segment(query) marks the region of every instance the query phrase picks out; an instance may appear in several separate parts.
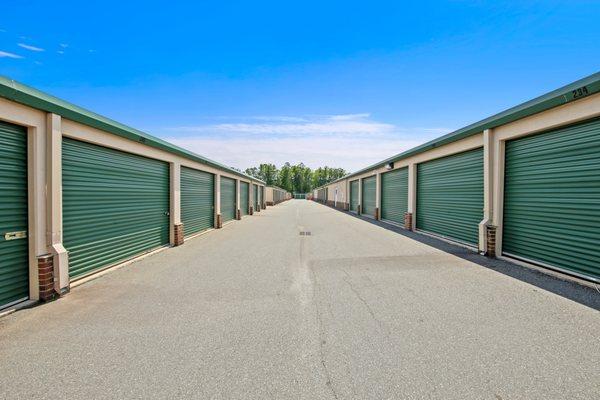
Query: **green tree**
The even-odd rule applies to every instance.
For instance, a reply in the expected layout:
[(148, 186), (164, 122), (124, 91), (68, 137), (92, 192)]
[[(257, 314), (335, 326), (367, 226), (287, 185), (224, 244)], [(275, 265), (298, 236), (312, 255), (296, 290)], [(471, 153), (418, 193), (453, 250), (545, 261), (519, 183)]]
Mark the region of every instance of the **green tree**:
[(343, 168), (331, 168), (326, 166), (324, 167), (320, 167), (315, 170), (313, 174), (312, 184), (314, 188), (319, 187), (336, 180), (348, 174), (346, 172)]
[(313, 187), (312, 184), (312, 177), (313, 173), (310, 168), (306, 168), (303, 172), (303, 186), (300, 188), (299, 193), (306, 193), (311, 191)]
[(246, 168), (245, 173), (263, 181), (268, 185), (274, 185), (291, 192), (296, 193), (305, 193), (309, 192), (314, 188), (319, 187), (345, 176), (347, 174), (345, 170), (341, 168), (331, 168), (327, 166), (317, 168), (313, 171), (302, 163), (296, 165), (292, 165), (287, 161), (279, 170), (274, 164), (262, 163), (257, 167)]
[(258, 170), (259, 178), (264, 181), (268, 185), (276, 185), (278, 177), (278, 171), (277, 167), (273, 164), (260, 164)]
[(259, 175), (259, 171), (257, 167), (252, 167), (250, 168), (246, 168), (245, 173), (246, 174), (255, 178), (260, 179)]
[(277, 186), (287, 191), (291, 192), (293, 191), (292, 180), (291, 165), (287, 162), (286, 162), (279, 172), (279, 177)]
[(328, 178), (328, 182), (331, 182), (341, 178), (347, 175), (347, 172), (342, 168), (329, 168), (330, 174)]

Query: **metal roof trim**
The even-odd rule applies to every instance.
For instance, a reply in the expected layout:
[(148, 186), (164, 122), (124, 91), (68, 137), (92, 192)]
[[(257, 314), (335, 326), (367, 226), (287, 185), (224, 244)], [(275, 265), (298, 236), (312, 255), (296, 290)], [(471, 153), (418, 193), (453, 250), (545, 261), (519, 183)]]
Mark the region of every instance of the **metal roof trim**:
[(244, 178), (264, 184), (264, 182), (217, 162), (187, 150), (156, 137), (80, 107), (6, 77), (0, 75), (0, 97), (34, 108), (60, 115), (64, 118), (138, 142), (166, 151), (203, 164), (208, 165)]
[[(376, 163), (331, 182), (325, 186), (357, 176), (390, 163), (451, 143), (493, 128), (566, 104), (600, 92), (600, 72), (591, 75), (508, 109), (430, 141)], [(585, 87), (586, 93), (578, 94), (576, 91)]]

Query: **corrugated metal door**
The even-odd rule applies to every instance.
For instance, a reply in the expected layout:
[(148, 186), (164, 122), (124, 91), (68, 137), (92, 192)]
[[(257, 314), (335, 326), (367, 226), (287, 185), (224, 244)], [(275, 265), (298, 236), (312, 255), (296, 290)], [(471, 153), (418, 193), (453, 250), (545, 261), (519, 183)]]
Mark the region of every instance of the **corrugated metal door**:
[(600, 281), (600, 121), (596, 120), (540, 134), (506, 142), (505, 171), (503, 241), (503, 253), (550, 266)]
[(181, 217), (184, 228), (184, 232), (186, 236), (214, 227), (214, 175), (207, 172), (185, 167), (181, 167)]
[(255, 211), (259, 210), (258, 209), (258, 199), (259, 201), (258, 192), (258, 187), (257, 185), (253, 185), (253, 201), (254, 205), (253, 206)]
[(417, 168), (417, 229), (433, 233), (474, 246), (478, 245), (478, 225), (483, 218), (483, 149), (480, 148), (419, 164)]
[(245, 182), (240, 182), (240, 210), (242, 216), (244, 215), (248, 215), (249, 213), (249, 184)]
[(361, 214), (370, 217), (374, 217), (375, 213), (376, 205), (376, 176), (366, 178), (362, 179), (362, 201)]
[(400, 224), (404, 224), (404, 215), (408, 207), (408, 168), (405, 167), (382, 174), (381, 179), (381, 219)]
[(350, 182), (350, 203), (349, 207), (351, 212), (358, 212), (359, 198), (359, 180), (355, 180)]
[(236, 214), (236, 181), (233, 179), (221, 176), (220, 193), (220, 202), (221, 214), (222, 222), (226, 222), (234, 219)]
[(25, 299), (29, 298), (29, 278), (28, 245), (27, 233), (28, 228), (27, 149), (27, 132), (25, 128), (0, 122), (0, 308)]
[(63, 220), (64, 244), (69, 253), (69, 274), (71, 278), (81, 277), (101, 268), (109, 266), (169, 243), (169, 164), (164, 162), (71, 139), (64, 138), (62, 147), (63, 155)]

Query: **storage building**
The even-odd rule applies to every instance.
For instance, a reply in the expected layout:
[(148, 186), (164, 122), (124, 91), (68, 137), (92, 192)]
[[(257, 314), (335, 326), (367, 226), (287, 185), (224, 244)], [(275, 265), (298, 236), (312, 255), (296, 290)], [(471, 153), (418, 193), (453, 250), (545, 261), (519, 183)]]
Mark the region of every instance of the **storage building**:
[(363, 169), (314, 191), (318, 199), (335, 200), (330, 193), (335, 190), (348, 192), (342, 207), (351, 212), (458, 243), (492, 256), (505, 257), (527, 264), (545, 267), (600, 283), (600, 72)]
[(72, 284), (117, 264), (170, 245), (180, 245), (188, 238), (260, 210), (265, 186), (263, 182), (172, 144), (6, 78), (0, 78), (0, 309), (27, 300), (48, 299), (68, 291)]
[(291, 198), (291, 194), (283, 189), (275, 186), (265, 186), (265, 198), (267, 206), (272, 206), (278, 204)]

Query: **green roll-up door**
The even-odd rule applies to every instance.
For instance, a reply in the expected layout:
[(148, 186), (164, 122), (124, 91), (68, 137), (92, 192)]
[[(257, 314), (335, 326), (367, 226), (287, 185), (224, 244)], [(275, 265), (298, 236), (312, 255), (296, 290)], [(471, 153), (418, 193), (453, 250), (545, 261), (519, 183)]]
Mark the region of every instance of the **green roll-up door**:
[(236, 181), (233, 179), (225, 177), (221, 177), (220, 192), (220, 207), (222, 222), (226, 222), (234, 219), (236, 214)]
[(376, 176), (366, 178), (362, 179), (362, 201), (361, 214), (370, 217), (375, 217), (376, 201)]
[(474, 246), (478, 246), (478, 225), (483, 218), (483, 148), (472, 150), (419, 164), (417, 168), (417, 229), (433, 233)]
[(567, 271), (600, 282), (600, 119), (507, 142), (505, 152), (505, 171), (503, 233), (503, 253)]
[(355, 180), (350, 182), (350, 203), (349, 207), (351, 212), (358, 212), (359, 198), (359, 180)]
[(258, 187), (257, 185), (253, 185), (253, 203), (254, 211), (258, 211), (259, 198), (258, 195)]
[(240, 207), (241, 215), (248, 215), (249, 213), (249, 184), (245, 182), (240, 182)]
[(169, 164), (164, 162), (71, 139), (64, 138), (62, 147), (63, 155), (63, 220), (64, 244), (69, 254), (69, 274), (71, 278), (81, 277), (101, 268), (109, 266), (169, 243), (170, 200), (169, 195)]
[(184, 228), (184, 234), (188, 236), (205, 230), (214, 227), (214, 175), (207, 172), (185, 167), (181, 167), (181, 217)]
[(0, 308), (25, 299), (29, 298), (29, 277), (28, 244), (27, 234), (28, 228), (27, 149), (27, 132), (25, 128), (0, 122)]
[(381, 219), (400, 224), (404, 224), (404, 215), (408, 207), (408, 168), (405, 167), (382, 174), (381, 179)]

